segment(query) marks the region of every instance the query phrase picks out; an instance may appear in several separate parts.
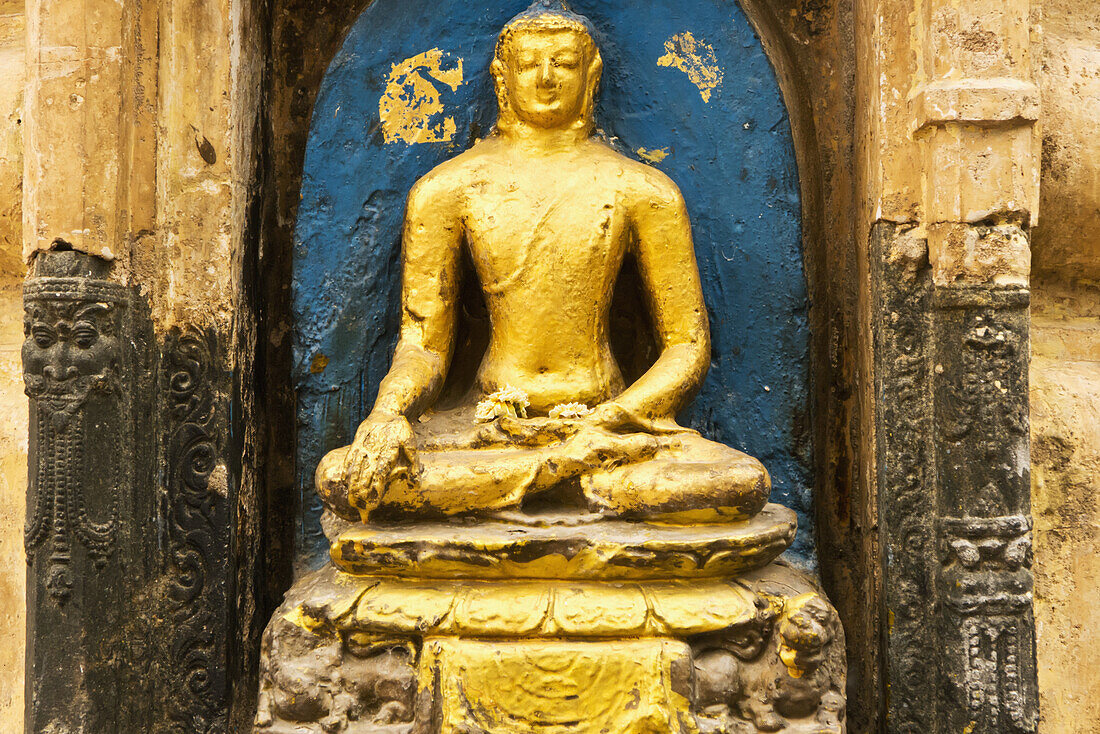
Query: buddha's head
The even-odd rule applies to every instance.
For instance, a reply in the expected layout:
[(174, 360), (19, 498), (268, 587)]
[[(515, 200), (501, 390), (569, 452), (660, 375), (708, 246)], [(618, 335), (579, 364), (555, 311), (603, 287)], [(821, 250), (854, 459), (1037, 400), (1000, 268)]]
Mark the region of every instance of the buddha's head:
[(587, 19), (568, 10), (563, 3), (537, 0), (530, 8), (508, 22), (500, 34), (490, 69), (494, 79), (499, 107), (498, 129), (506, 133), (519, 124), (546, 129), (573, 129), (588, 133), (593, 129), (593, 106), (602, 68), (602, 60)]

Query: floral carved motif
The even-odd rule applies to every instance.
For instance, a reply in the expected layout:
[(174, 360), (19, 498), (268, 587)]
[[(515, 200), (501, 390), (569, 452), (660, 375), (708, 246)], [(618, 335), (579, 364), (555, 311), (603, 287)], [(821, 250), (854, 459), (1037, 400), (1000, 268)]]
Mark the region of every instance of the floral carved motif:
[(171, 332), (165, 350), (163, 375), (169, 425), (167, 451), (169, 602), (173, 637), (171, 647), (173, 698), (169, 713), (175, 732), (213, 734), (227, 731), (226, 713), (227, 683), (225, 656), (227, 642), (224, 615), (226, 594), (225, 580), (228, 564), (226, 502), (213, 485), (218, 473), (224, 471), (218, 440), (219, 403), (214, 384), (216, 341), (213, 334), (192, 327)]

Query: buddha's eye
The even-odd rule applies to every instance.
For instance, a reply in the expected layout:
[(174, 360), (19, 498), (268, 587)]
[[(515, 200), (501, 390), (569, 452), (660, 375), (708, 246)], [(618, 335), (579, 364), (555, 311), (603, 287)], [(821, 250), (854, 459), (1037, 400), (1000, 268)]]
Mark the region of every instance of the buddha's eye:
[(87, 348), (93, 345), (96, 341), (98, 337), (98, 332), (94, 324), (87, 322), (77, 322), (74, 326), (72, 334), (72, 338), (75, 344), (82, 348)]
[(42, 324), (35, 324), (31, 330), (32, 337), (38, 347), (44, 349), (50, 347), (56, 341), (56, 333), (50, 328)]

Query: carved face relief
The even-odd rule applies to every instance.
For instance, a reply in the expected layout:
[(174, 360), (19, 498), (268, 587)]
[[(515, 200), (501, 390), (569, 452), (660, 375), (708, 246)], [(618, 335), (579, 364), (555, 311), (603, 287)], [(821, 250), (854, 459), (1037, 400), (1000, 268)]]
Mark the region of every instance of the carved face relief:
[(838, 622), (835, 610), (817, 594), (809, 593), (795, 598), (789, 604), (789, 608), (778, 624), (778, 650), (780, 659), (792, 677), (800, 677), (817, 669), (825, 659), (824, 651), (835, 635), (835, 628)]
[(568, 126), (583, 115), (589, 88), (590, 61), (585, 37), (574, 31), (562, 30), (558, 31), (520, 31), (509, 39), (503, 67), (501, 71), (509, 105), (518, 119), (531, 125), (548, 129)]
[(112, 308), (109, 304), (95, 302), (59, 300), (29, 302), (26, 307), (24, 322), (25, 339), (22, 350), (26, 391), (29, 396), (82, 399), (93, 389), (104, 389), (110, 386), (118, 358), (118, 344)]

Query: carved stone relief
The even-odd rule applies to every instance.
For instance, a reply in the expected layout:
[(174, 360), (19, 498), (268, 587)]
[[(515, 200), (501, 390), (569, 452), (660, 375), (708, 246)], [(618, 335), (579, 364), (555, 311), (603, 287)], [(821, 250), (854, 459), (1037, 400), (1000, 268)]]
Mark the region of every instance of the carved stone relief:
[(214, 334), (190, 326), (172, 331), (167, 341), (162, 372), (162, 397), (166, 402), (167, 535), (168, 551), (167, 604), (171, 622), (169, 690), (171, 697), (168, 715), (176, 732), (214, 734), (227, 731), (227, 706), (228, 690), (226, 660), (228, 626), (227, 589), (229, 571), (228, 524), (225, 465), (222, 459), (220, 402), (217, 392), (217, 342)]
[(28, 693), (39, 705), (28, 708), (27, 732), (94, 731), (109, 734), (147, 729), (153, 707), (141, 701), (154, 682), (155, 633), (142, 601), (153, 565), (152, 491), (143, 471), (148, 458), (150, 409), (135, 410), (135, 405), (150, 397), (142, 357), (145, 341), (140, 307), (129, 288), (110, 279), (110, 262), (64, 249), (38, 255), (24, 287), (24, 341), (22, 349), (25, 390), (30, 399), (30, 465), (24, 538), (28, 565)]
[(73, 587), (72, 555), (74, 542), (82, 545), (97, 568), (102, 568), (115, 547), (118, 528), (118, 503), (119, 479), (117, 465), (107, 467), (114, 473), (107, 482), (109, 496), (102, 498), (100, 512), (90, 511), (85, 480), (88, 472), (85, 460), (89, 427), (85, 413), (89, 398), (99, 395), (116, 414), (104, 422), (116, 434), (96, 438), (116, 445), (122, 438), (118, 418), (120, 382), (118, 334), (121, 310), (127, 306), (127, 294), (121, 286), (105, 281), (91, 282), (78, 278), (44, 278), (30, 281), (24, 289), (25, 307), (23, 355), (25, 392), (35, 403), (36, 462), (32, 467), (24, 541), (28, 559), (48, 549), (47, 589), (59, 604), (68, 600)]
[(1032, 595), (1027, 403), (1028, 291), (1017, 287), (933, 286), (926, 256), (911, 231), (881, 225), (872, 239), (876, 372), (878, 480), (888, 624), (885, 653), (890, 693), (888, 719), (891, 732), (1033, 732), (1037, 714)]

